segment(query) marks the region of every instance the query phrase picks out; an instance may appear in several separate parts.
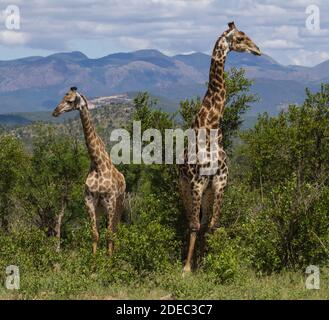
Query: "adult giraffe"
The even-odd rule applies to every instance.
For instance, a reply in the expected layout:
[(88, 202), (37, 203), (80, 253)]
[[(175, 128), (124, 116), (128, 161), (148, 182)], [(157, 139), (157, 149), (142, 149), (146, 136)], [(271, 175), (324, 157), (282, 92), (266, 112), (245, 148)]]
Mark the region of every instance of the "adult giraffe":
[(91, 164), (88, 176), (85, 185), (85, 204), (91, 219), (92, 225), (92, 233), (93, 241), (92, 250), (94, 254), (96, 253), (99, 237), (97, 225), (97, 216), (96, 211), (102, 207), (105, 210), (107, 219), (107, 231), (106, 235), (107, 243), (107, 252), (110, 257), (114, 250), (113, 234), (115, 233), (117, 225), (120, 219), (123, 207), (123, 201), (125, 189), (125, 178), (116, 168), (113, 164), (103, 142), (96, 132), (94, 127), (88, 107), (88, 102), (86, 98), (78, 92), (76, 87), (72, 87), (53, 112), (53, 116), (58, 117), (60, 114), (74, 110), (79, 110), (87, 147), (91, 160)]
[[(200, 231), (203, 238), (207, 232), (216, 228), (219, 216), (224, 189), (227, 183), (228, 169), (226, 161), (226, 154), (222, 146), (222, 142), (223, 136), (220, 127), (220, 122), (223, 116), (226, 99), (226, 92), (224, 72), (225, 61), (227, 55), (230, 51), (247, 52), (260, 56), (261, 54), (260, 50), (244, 32), (238, 30), (233, 22), (228, 24), (229, 28), (220, 36), (215, 45), (212, 55), (208, 88), (200, 110), (197, 115), (191, 129), (195, 130), (197, 141), (195, 150), (198, 154), (202, 141), (205, 147), (204, 149), (209, 158), (212, 152), (211, 139), (215, 142), (215, 160), (211, 164), (197, 160), (195, 164), (188, 163), (187, 148), (185, 151), (185, 159), (184, 164), (180, 165), (180, 191), (187, 217), (190, 231), (188, 251), (186, 262), (183, 271), (186, 272), (191, 272), (191, 266), (197, 235)], [(215, 129), (215, 137), (211, 138), (211, 129)], [(200, 135), (201, 131), (205, 132), (204, 138)]]

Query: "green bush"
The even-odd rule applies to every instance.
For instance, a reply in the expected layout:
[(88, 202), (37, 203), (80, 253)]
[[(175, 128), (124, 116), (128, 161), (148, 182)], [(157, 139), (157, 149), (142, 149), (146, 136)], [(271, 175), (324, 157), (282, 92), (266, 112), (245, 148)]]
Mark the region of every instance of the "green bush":
[(121, 225), (117, 235), (117, 242), (115, 258), (130, 264), (138, 273), (145, 273), (165, 270), (171, 267), (178, 260), (178, 243), (175, 237), (175, 232), (174, 230), (162, 225), (157, 221), (152, 219), (146, 213), (142, 213), (137, 221), (129, 225)]
[(271, 218), (271, 213), (264, 210), (261, 210), (258, 214), (256, 219), (249, 224), (245, 226), (246, 246), (247, 247), (246, 251), (253, 267), (258, 271), (262, 271), (268, 273), (280, 270), (282, 267), (279, 250), (278, 227)]
[(220, 226), (224, 227), (228, 233), (230, 237), (242, 236), (245, 230), (245, 226), (251, 222), (254, 212), (260, 209), (260, 196), (258, 191), (252, 191), (249, 186), (240, 182), (234, 182), (228, 185), (225, 191), (220, 219)]
[(280, 270), (286, 268), (300, 269), (311, 264), (321, 265), (328, 261), (329, 230), (329, 187), (319, 188), (319, 186), (307, 184), (300, 186), (296, 185), (296, 180), (293, 180), (288, 183), (280, 187), (275, 188), (271, 193), (271, 197), (265, 203), (262, 211), (258, 213), (253, 222), (247, 226), (248, 232), (248, 239), (247, 244), (251, 249), (251, 256), (254, 266), (259, 270), (270, 272)]
[(208, 250), (203, 262), (203, 268), (205, 272), (213, 273), (217, 277), (219, 281), (225, 281), (232, 280), (236, 276), (239, 266), (239, 251), (238, 240), (230, 238), (224, 228), (218, 228), (214, 234), (208, 236), (207, 240)]
[(42, 272), (54, 266), (59, 261), (59, 256), (55, 252), (55, 240), (46, 236), (44, 232), (36, 228), (32, 228), (28, 229), (24, 229), (16, 230), (10, 234), (1, 234), (0, 239), (0, 245), (1, 249), (0, 256), (0, 263), (2, 267), (10, 265), (16, 265), (29, 270), (33, 270)]
[[(229, 99), (228, 116), (222, 125), (225, 143), (232, 155), (230, 162), (230, 183), (225, 192), (219, 224), (221, 228), (207, 238), (207, 252), (200, 269), (190, 277), (182, 278), (181, 273), (181, 247), (188, 230), (177, 189), (178, 175), (174, 165), (137, 165), (121, 166), (127, 182), (128, 200), (125, 221), (120, 225), (116, 238), (115, 254), (111, 259), (106, 256), (105, 231), (105, 216), (101, 221), (99, 249), (96, 255), (91, 254), (91, 230), (88, 216), (83, 209), (83, 185), (89, 162), (84, 146), (72, 136), (62, 136), (46, 129), (37, 131), (31, 154), (27, 153), (22, 143), (11, 136), (0, 136), (0, 271), (2, 276), (7, 265), (18, 265), (21, 273), (21, 289), (19, 293), (23, 298), (46, 297), (74, 297), (89, 290), (108, 290), (118, 284), (125, 286), (149, 285), (150, 281), (160, 288), (168, 290), (179, 298), (191, 298), (214, 297), (213, 287), (221, 288), (223, 282), (234, 282), (247, 279), (246, 274), (279, 272), (285, 269), (304, 270), (305, 266), (312, 264), (321, 266), (327, 264), (329, 254), (328, 119), (329, 85), (323, 86), (318, 94), (311, 94), (308, 90), (306, 102), (301, 106), (291, 106), (277, 117), (261, 116), (256, 126), (242, 135), (242, 142), (232, 138), (241, 124), (241, 116), (246, 110), (246, 104), (254, 100), (244, 89), (250, 86), (238, 73), (239, 86), (232, 85), (233, 95), (236, 91), (243, 94)], [(163, 129), (178, 126), (174, 117), (156, 109), (145, 93), (135, 101), (138, 109), (134, 119), (143, 121), (143, 131), (151, 127)], [(62, 228), (62, 251), (56, 254), (54, 237), (56, 218), (64, 202), (66, 210)], [(186, 102), (181, 105), (182, 126), (189, 126), (201, 102)]]

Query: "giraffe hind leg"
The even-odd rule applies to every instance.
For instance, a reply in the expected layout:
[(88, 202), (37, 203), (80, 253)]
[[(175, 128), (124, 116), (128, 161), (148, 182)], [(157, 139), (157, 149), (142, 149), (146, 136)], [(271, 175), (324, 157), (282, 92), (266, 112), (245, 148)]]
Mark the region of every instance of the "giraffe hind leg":
[(124, 194), (118, 197), (116, 203), (116, 211), (114, 225), (115, 231), (122, 217), (124, 210), (124, 203), (125, 199)]
[(110, 196), (112, 197), (104, 197), (101, 202), (103, 207), (104, 207), (106, 213), (107, 223), (106, 239), (107, 245), (107, 254), (111, 257), (113, 253), (114, 249), (114, 237), (117, 227), (118, 221), (119, 223), (121, 213), (122, 205), (122, 198), (117, 198), (114, 196)]
[(206, 245), (206, 235), (209, 230), (208, 229), (210, 221), (212, 217), (213, 206), (214, 202), (214, 194), (212, 189), (211, 188), (207, 188), (203, 195), (202, 202), (202, 208), (201, 210), (202, 214), (200, 232), (200, 255), (199, 259), (198, 264), (200, 264), (202, 258), (204, 257)]

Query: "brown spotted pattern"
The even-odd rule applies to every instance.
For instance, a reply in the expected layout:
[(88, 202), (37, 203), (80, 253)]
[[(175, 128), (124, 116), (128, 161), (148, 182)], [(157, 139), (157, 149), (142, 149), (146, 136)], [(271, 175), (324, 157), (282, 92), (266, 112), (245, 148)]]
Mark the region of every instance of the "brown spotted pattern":
[(206, 145), (207, 155), (210, 156), (210, 129), (218, 129), (218, 134), (215, 139), (218, 143), (217, 154), (217, 169), (210, 175), (200, 175), (200, 169), (210, 165), (202, 163), (190, 164), (187, 163), (187, 150), (185, 150), (185, 163), (180, 166), (180, 193), (185, 209), (190, 231), (189, 244), (187, 258), (183, 272), (191, 272), (191, 266), (197, 234), (200, 234), (201, 242), (204, 243), (204, 235), (217, 227), (218, 220), (220, 216), (221, 204), (228, 177), (228, 170), (226, 154), (222, 146), (222, 141), (223, 137), (220, 128), (220, 122), (223, 116), (226, 99), (226, 91), (224, 73), (225, 62), (227, 54), (232, 50), (243, 52), (249, 52), (260, 56), (260, 49), (242, 32), (237, 30), (233, 22), (229, 24), (229, 29), (222, 34), (216, 42), (212, 56), (210, 70), (208, 88), (201, 107), (191, 127), (198, 135), (199, 129), (206, 129)]
[(72, 88), (65, 96), (62, 101), (54, 111), (53, 115), (58, 116), (63, 113), (74, 110), (79, 110), (87, 148), (90, 156), (91, 164), (90, 169), (85, 184), (85, 204), (91, 220), (93, 244), (92, 249), (94, 254), (96, 252), (99, 239), (98, 223), (99, 217), (97, 214), (101, 211), (105, 211), (107, 220), (107, 230), (106, 234), (107, 244), (107, 251), (109, 255), (112, 255), (114, 247), (114, 235), (122, 214), (125, 189), (125, 181), (124, 177), (113, 164), (103, 142), (96, 132), (88, 108), (88, 103), (85, 97), (77, 92), (76, 88)]

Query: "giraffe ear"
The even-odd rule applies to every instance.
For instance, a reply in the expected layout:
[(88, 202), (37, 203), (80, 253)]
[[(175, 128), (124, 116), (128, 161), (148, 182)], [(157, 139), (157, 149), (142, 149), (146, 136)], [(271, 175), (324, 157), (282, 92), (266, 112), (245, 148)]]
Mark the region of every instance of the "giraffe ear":
[(230, 30), (236, 29), (235, 23), (232, 21), (233, 22), (229, 22), (228, 25)]

